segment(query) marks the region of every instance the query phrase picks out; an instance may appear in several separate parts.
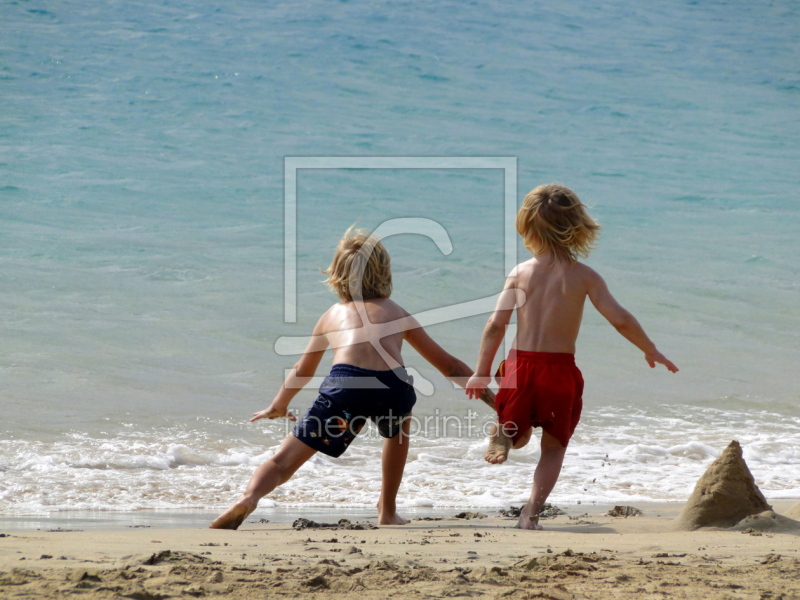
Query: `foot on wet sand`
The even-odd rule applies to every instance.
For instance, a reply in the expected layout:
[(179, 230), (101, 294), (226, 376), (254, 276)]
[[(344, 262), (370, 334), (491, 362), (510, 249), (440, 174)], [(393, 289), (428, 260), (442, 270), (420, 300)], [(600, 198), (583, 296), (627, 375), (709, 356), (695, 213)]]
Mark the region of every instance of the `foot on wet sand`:
[(236, 530), (255, 509), (257, 507), (244, 502), (237, 502), (211, 523), (210, 528), (219, 529), (227, 529)]
[(512, 442), (511, 438), (505, 435), (498, 423), (494, 423), (490, 433), (490, 438), (489, 445), (484, 458), (488, 462), (494, 464), (500, 464), (506, 461)]
[(538, 520), (538, 516), (531, 516), (524, 508), (520, 515), (518, 523), (517, 528), (531, 530), (543, 530), (543, 527), (539, 524)]
[(379, 525), (404, 525), (409, 523), (410, 521), (401, 517), (396, 513), (379, 514)]
[(539, 523), (539, 515), (532, 512), (527, 505), (522, 507), (522, 510), (519, 514), (519, 520), (517, 523), (517, 529), (530, 529), (536, 531), (541, 531), (542, 527)]

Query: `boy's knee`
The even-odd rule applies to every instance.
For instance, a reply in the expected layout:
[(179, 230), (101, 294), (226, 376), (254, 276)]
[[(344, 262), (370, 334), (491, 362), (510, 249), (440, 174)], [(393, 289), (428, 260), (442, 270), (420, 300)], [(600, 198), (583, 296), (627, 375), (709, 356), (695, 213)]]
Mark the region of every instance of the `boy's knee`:
[(513, 443), (512, 448), (517, 449), (524, 447), (528, 444), (532, 436), (533, 428), (529, 427), (526, 431), (522, 433), (518, 439)]
[(269, 461), (271, 464), (271, 470), (277, 475), (278, 485), (281, 485), (290, 479), (294, 473), (296, 469), (293, 469), (283, 461), (279, 459), (277, 460), (273, 456)]

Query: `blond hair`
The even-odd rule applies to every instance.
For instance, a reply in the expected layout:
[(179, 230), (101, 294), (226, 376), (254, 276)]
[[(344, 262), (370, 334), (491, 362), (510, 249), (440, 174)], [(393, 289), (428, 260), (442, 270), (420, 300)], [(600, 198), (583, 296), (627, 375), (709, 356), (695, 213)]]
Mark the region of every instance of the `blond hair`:
[(392, 291), (392, 280), (389, 254), (379, 240), (368, 231), (350, 226), (338, 244), (333, 259), (329, 267), (322, 272), (329, 276), (325, 281), (330, 289), (344, 301), (388, 298)]
[(535, 254), (544, 254), (551, 250), (556, 258), (574, 263), (580, 257), (587, 257), (592, 249), (599, 235), (600, 226), (588, 213), (585, 206), (573, 191), (559, 184), (546, 184), (537, 187), (527, 194), (516, 218), (516, 228), (528, 249)]

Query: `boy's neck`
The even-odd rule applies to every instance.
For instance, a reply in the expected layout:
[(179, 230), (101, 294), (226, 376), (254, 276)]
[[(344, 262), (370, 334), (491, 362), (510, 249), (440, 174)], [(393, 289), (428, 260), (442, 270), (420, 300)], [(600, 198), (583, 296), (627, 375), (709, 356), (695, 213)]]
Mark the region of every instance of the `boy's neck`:
[(543, 245), (535, 236), (530, 242), (528, 248), (532, 253), (535, 260), (543, 263), (549, 266), (563, 262), (565, 262), (559, 255), (552, 251), (552, 248), (544, 249)]

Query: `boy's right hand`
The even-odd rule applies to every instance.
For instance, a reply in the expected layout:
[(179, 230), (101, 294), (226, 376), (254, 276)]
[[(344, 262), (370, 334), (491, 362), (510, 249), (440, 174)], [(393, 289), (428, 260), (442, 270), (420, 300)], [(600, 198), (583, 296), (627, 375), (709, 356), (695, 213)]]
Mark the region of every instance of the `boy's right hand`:
[(487, 376), (481, 376), (473, 375), (468, 381), (465, 387), (465, 391), (468, 396), (473, 399), (480, 399), (486, 389), (487, 390), (491, 381), (491, 377)]
[(287, 408), (277, 408), (272, 405), (269, 408), (256, 412), (250, 420), (252, 422), (262, 419), (274, 419), (282, 417), (286, 417), (291, 421), (297, 421), (297, 417), (293, 413), (288, 411)]

